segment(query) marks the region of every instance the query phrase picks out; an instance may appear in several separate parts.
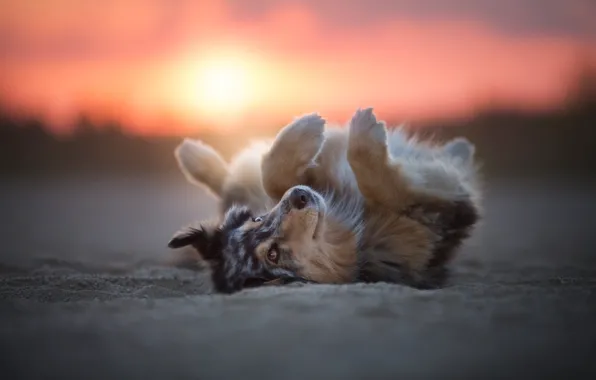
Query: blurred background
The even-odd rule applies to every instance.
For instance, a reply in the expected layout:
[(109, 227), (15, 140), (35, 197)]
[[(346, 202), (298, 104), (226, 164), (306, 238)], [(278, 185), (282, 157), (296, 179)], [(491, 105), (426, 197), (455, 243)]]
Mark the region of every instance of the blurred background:
[(271, 135), (298, 114), (318, 111), (332, 122), (346, 122), (357, 107), (374, 106), (379, 117), (395, 125), (406, 121), (412, 128), (446, 136), (466, 134), (477, 144), (488, 173), (525, 176), (592, 173), (596, 94), (596, 5), (593, 1), (509, 0), (383, 0), (357, 1), (334, 0), (172, 1), (166, 0), (84, 1), (56, 0), (0, 1), (0, 126), (0, 170), (3, 176), (116, 173), (153, 175), (177, 172), (171, 151), (184, 135), (204, 139), (229, 156), (250, 138)]
[[(489, 211), (502, 212), (504, 203), (516, 214), (539, 216), (522, 207), (560, 207), (576, 235), (583, 230), (577, 219), (590, 218), (565, 202), (589, 197), (596, 161), (596, 22), (595, 1), (489, 0), (373, 0), (365, 1), (328, 0), (178, 1), (154, 0), (102, 1), (40, 0), (16, 1), (0, 0), (0, 166), (3, 216), (4, 272), (41, 262), (75, 263), (86, 257), (97, 264), (144, 260), (161, 256), (171, 233), (188, 220), (212, 216), (215, 209), (213, 198), (184, 181), (172, 153), (183, 137), (201, 138), (229, 157), (250, 139), (273, 135), (296, 115), (318, 111), (331, 122), (346, 122), (357, 107), (374, 106), (379, 117), (394, 126), (405, 122), (413, 131), (443, 139), (462, 134), (474, 142), (487, 179)], [(562, 227), (504, 214), (494, 225), (515, 228), (513, 219), (534, 231), (519, 238), (551, 236)], [(571, 239), (589, 251), (584, 235)], [(508, 236), (516, 231), (490, 230)], [(533, 239), (525, 241), (530, 253)]]

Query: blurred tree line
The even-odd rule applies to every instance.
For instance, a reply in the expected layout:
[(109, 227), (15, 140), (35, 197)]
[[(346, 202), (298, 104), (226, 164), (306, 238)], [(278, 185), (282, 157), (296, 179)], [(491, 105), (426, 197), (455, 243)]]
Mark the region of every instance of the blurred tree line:
[[(596, 70), (584, 67), (580, 71), (563, 108), (542, 112), (527, 112), (490, 105), (481, 110), (473, 117), (456, 121), (440, 121), (410, 126), (424, 135), (432, 135), (442, 139), (465, 135), (476, 145), (478, 155), (488, 176), (592, 176), (596, 169)], [(122, 126), (114, 122), (97, 125), (84, 115), (79, 117), (72, 135), (65, 137), (58, 137), (48, 132), (43, 120), (35, 117), (16, 117), (0, 108), (0, 177), (19, 176), (54, 176), (58, 174), (84, 176), (95, 176), (100, 174), (147, 175), (179, 174), (173, 155), (174, 148), (181, 141), (181, 137), (142, 137), (127, 134)], [(238, 132), (233, 134), (198, 133), (190, 137), (200, 138), (222, 152), (228, 158), (252, 137), (249, 133)], [(273, 136), (280, 126), (265, 131), (265, 135)]]

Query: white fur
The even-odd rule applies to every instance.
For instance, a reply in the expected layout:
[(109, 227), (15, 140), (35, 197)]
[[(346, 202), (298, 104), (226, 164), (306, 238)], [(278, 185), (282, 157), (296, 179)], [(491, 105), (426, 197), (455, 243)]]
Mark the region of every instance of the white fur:
[(321, 150), (324, 141), (325, 121), (321, 116), (316, 113), (311, 113), (297, 118), (280, 132), (275, 140), (271, 149), (272, 151), (279, 150), (282, 152), (280, 157), (275, 158), (295, 161), (294, 160), (302, 164), (297, 166), (297, 172), (292, 174), (298, 176), (302, 175), (309, 167), (315, 166), (315, 160)]
[(208, 145), (198, 140), (184, 139), (182, 143), (177, 147), (174, 153), (181, 170), (188, 180), (195, 184), (205, 188), (216, 196), (220, 196), (223, 186), (224, 180), (229, 177), (229, 171), (226, 163), (216, 150)]
[(416, 136), (409, 136), (403, 127), (398, 127), (389, 131), (389, 149), (393, 159), (399, 162), (412, 188), (416, 190), (449, 199), (458, 200), (479, 193), (477, 179), (477, 166), (473, 164), (474, 146), (466, 140), (461, 138), (452, 140), (443, 146), (421, 141)]

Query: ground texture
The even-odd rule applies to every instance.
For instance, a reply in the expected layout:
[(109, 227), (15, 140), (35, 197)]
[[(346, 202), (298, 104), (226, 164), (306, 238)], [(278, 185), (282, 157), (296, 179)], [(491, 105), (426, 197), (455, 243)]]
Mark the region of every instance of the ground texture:
[(387, 284), (337, 286), (299, 285), (253, 289), (229, 296), (209, 294), (212, 286), (204, 273), (161, 265), (168, 252), (164, 247), (172, 232), (191, 218), (203, 218), (216, 212), (213, 200), (183, 182), (165, 185), (155, 180), (100, 181), (102, 182), (13, 183), (2, 186), (0, 201), (3, 246), (0, 258), (0, 341), (3, 378), (63, 378), (282, 379), (513, 378), (596, 378), (592, 363), (596, 347), (596, 246), (592, 241), (596, 217), (595, 186), (541, 182), (500, 182), (488, 187), (486, 218), (453, 266), (454, 275), (446, 289), (427, 291)]

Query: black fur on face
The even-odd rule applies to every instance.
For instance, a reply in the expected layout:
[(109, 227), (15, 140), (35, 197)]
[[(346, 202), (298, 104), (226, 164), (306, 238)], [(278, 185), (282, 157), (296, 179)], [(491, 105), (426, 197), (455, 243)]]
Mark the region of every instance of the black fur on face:
[(203, 258), (211, 263), (213, 284), (218, 292), (231, 293), (241, 290), (242, 288), (258, 286), (270, 281), (281, 281), (282, 283), (302, 280), (294, 271), (271, 264), (259, 259), (255, 253), (255, 248), (264, 241), (271, 238), (277, 231), (278, 225), (273, 215), (267, 218), (255, 228), (242, 228), (248, 223), (252, 222), (254, 218), (249, 208), (242, 206), (232, 206), (227, 211), (220, 225), (211, 225), (203, 224), (196, 227), (187, 227), (177, 232), (167, 245), (171, 248), (179, 248), (191, 245)]

